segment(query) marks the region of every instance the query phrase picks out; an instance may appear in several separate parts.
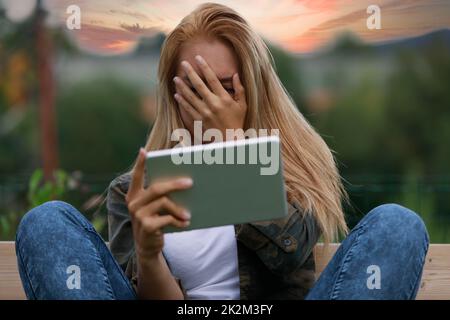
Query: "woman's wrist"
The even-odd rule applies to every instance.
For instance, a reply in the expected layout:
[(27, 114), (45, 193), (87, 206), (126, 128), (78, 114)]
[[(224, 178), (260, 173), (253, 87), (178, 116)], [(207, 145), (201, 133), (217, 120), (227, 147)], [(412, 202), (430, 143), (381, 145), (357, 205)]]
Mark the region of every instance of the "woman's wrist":
[(137, 264), (139, 268), (150, 269), (158, 268), (159, 267), (163, 265), (163, 257), (161, 252), (157, 253), (159, 254), (153, 255), (145, 255), (138, 253), (137, 254)]
[(184, 299), (184, 295), (179, 285), (176, 281), (169, 269), (161, 252), (157, 255), (148, 257), (137, 257), (137, 273), (138, 277), (137, 294), (140, 299), (167, 299), (174, 300)]

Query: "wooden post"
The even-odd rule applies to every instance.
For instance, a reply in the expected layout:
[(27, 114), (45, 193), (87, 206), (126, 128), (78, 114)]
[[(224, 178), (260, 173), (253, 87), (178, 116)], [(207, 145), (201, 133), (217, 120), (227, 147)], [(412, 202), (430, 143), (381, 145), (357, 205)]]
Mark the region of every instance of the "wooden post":
[(53, 77), (52, 62), (53, 50), (50, 36), (46, 29), (45, 22), (46, 13), (43, 8), (41, 1), (38, 0), (37, 5), (35, 23), (36, 40), (37, 68), (39, 83), (39, 115), (41, 142), (41, 150), (42, 164), (45, 180), (53, 179), (53, 172), (59, 167), (58, 152), (58, 144), (56, 127), (54, 99), (55, 95), (55, 87)]

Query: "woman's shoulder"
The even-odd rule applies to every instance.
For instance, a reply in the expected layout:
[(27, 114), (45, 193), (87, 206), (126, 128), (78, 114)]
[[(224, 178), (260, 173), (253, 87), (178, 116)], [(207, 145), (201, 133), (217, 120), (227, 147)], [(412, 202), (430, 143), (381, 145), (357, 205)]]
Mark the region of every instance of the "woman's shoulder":
[(127, 216), (128, 214), (126, 210), (125, 200), (126, 194), (128, 190), (131, 179), (131, 173), (125, 173), (118, 176), (111, 181), (107, 189), (106, 202), (107, 208), (110, 215), (118, 214), (120, 215)]
[(129, 190), (128, 189), (129, 185), (131, 181), (131, 172), (127, 172), (118, 176), (111, 181), (109, 185), (109, 189), (113, 189), (118, 187), (123, 191)]
[[(133, 172), (130, 171), (123, 173), (118, 176), (111, 181), (109, 187), (110, 191), (112, 189), (119, 188), (120, 192), (126, 193), (128, 190), (130, 183), (132, 179), (132, 173)], [(145, 173), (144, 176), (144, 186), (148, 185), (147, 175)]]

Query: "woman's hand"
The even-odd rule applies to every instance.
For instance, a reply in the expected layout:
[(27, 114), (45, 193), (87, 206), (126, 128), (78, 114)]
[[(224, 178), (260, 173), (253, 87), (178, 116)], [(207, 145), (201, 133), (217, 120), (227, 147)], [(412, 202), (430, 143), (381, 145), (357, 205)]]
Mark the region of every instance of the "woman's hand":
[(196, 56), (195, 59), (208, 85), (206, 85), (190, 64), (186, 61), (182, 61), (181, 64), (192, 86), (196, 93), (179, 77), (174, 78), (177, 93), (174, 96), (180, 107), (185, 109), (187, 113), (191, 116), (193, 120), (201, 120), (203, 125), (206, 129), (213, 128), (219, 129), (226, 138), (226, 129), (243, 129), (247, 108), (245, 93), (237, 73), (233, 75), (232, 81), (233, 87), (231, 94), (225, 90), (218, 78), (206, 62), (201, 56)]
[[(188, 226), (190, 222), (190, 215), (188, 211), (179, 206), (169, 199), (168, 194), (176, 190), (183, 190), (192, 186), (192, 180), (189, 178), (182, 178), (172, 179), (154, 183), (144, 188), (145, 151), (141, 147), (136, 165), (133, 172), (129, 189), (126, 196), (126, 201), (131, 218), (132, 227), (136, 252), (139, 263), (150, 263), (158, 261), (163, 245), (163, 233), (161, 230), (164, 226), (171, 225), (182, 228)], [(169, 214), (161, 215), (162, 211)]]

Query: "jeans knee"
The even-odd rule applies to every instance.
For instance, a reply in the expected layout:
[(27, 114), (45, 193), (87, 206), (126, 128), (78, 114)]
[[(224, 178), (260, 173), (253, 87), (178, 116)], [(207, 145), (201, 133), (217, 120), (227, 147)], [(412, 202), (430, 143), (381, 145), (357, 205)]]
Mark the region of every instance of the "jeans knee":
[(19, 241), (24, 238), (32, 238), (35, 236), (39, 237), (43, 234), (51, 234), (51, 232), (67, 223), (67, 222), (77, 216), (78, 212), (73, 206), (65, 202), (57, 200), (49, 201), (38, 206), (37, 206), (26, 213), (22, 219), (17, 229), (16, 236), (16, 241)]
[(411, 210), (398, 204), (383, 204), (371, 210), (368, 214), (368, 218), (372, 220), (372, 222), (383, 226), (386, 233), (393, 236), (401, 234), (402, 238), (406, 238), (413, 242), (414, 240), (421, 241), (425, 241), (427, 247), (429, 243), (429, 236), (424, 222), (418, 214)]

